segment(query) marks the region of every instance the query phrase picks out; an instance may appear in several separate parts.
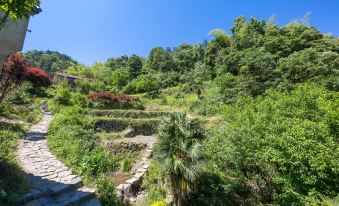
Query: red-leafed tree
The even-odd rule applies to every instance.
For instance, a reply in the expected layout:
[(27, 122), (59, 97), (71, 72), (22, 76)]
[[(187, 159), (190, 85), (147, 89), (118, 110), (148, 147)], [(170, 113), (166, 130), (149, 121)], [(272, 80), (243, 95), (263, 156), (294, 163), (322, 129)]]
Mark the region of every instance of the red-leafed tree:
[(26, 67), (26, 63), (22, 56), (20, 54), (14, 53), (6, 57), (4, 62), (2, 70), (0, 72), (0, 82), (1, 80), (0, 87), (0, 105), (8, 92), (9, 87), (13, 84), (18, 84), (22, 81), (24, 74), (25, 69)]
[(44, 70), (37, 68), (33, 67), (29, 67), (25, 69), (25, 72), (24, 79), (31, 82), (34, 86), (48, 87), (49, 86), (52, 84), (52, 79)]

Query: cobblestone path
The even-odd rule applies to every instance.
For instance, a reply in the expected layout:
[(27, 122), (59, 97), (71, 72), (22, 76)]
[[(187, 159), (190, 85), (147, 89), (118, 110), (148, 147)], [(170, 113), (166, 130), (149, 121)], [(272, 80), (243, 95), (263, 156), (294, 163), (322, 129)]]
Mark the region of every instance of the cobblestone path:
[(45, 138), (48, 128), (48, 126), (53, 117), (50, 113), (45, 112), (41, 121), (31, 127), (25, 139), (20, 140), (17, 157), (20, 165), (27, 174), (32, 190), (20, 198), (18, 202), (19, 205), (33, 206), (64, 206), (68, 205), (93, 206), (102, 205), (95, 197), (94, 189), (87, 188), (82, 185), (81, 178), (75, 175), (61, 162), (52, 154), (48, 148), (46, 139)]

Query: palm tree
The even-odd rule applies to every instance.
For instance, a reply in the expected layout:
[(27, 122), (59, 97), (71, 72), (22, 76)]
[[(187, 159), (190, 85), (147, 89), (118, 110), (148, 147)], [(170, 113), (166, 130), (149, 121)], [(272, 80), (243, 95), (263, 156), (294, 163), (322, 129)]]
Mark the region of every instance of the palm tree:
[(339, 194), (338, 196), (332, 199), (324, 196), (321, 196), (321, 198), (323, 202), (326, 206), (339, 206)]
[(196, 179), (201, 175), (205, 161), (205, 159), (202, 153), (202, 145), (198, 142), (205, 138), (205, 132), (201, 126), (201, 122), (196, 119), (194, 120), (188, 120), (185, 114), (174, 114), (164, 121), (159, 130), (159, 141), (155, 149), (155, 159), (159, 161), (167, 175), (171, 188), (174, 202), (176, 206), (181, 206), (184, 202), (188, 200), (189, 194), (193, 186)]

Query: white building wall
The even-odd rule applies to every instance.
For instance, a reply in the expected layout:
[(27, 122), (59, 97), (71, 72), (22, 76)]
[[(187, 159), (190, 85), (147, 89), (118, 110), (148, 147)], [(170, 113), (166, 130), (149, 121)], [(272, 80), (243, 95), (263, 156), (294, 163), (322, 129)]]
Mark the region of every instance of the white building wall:
[(14, 52), (21, 51), (23, 48), (24, 41), (26, 34), (26, 33), (28, 26), (29, 19), (24, 18), (15, 22), (14, 22), (10, 20), (9, 21), (0, 31), (0, 70), (2, 67), (3, 61), (6, 56)]

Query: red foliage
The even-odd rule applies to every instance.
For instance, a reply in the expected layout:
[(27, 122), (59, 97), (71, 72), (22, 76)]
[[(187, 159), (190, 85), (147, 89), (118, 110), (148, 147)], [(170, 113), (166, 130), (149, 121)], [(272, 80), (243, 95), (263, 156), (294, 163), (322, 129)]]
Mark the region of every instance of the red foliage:
[(2, 68), (0, 72), (0, 81), (1, 79), (0, 86), (0, 103), (2, 102), (6, 95), (8, 91), (8, 88), (14, 83), (19, 84), (23, 77), (24, 72), (26, 65), (26, 63), (22, 56), (16, 53), (10, 54), (12, 55), (7, 56), (5, 60)]
[(88, 99), (96, 101), (102, 101), (104, 100), (109, 101), (115, 103), (113, 102), (127, 103), (131, 102), (135, 102), (139, 101), (139, 98), (131, 96), (125, 95), (115, 95), (111, 93), (107, 92), (96, 92), (98, 93), (93, 93), (89, 95), (88, 94)]
[(32, 67), (30, 67), (25, 69), (25, 79), (33, 83), (34, 85), (46, 87), (51, 85), (52, 83), (52, 78), (43, 70), (38, 68)]
[(16, 53), (14, 53), (10, 55), (5, 59), (1, 73), (1, 77), (2, 76), (4, 80), (7, 79), (13, 82), (13, 81), (18, 82), (22, 79), (24, 72), (24, 71), (26, 67), (26, 63), (22, 56)]

